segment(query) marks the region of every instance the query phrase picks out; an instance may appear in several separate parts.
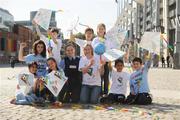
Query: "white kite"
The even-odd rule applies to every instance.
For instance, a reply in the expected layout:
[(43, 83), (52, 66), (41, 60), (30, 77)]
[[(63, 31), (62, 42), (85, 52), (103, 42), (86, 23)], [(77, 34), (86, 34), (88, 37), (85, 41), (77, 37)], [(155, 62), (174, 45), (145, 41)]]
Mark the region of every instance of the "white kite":
[(50, 21), (52, 12), (52, 10), (44, 9), (39, 9), (39, 10), (36, 14), (34, 18), (35, 23), (36, 23), (42, 27), (43, 29), (48, 30), (49, 28)]
[(61, 72), (55, 71), (53, 71), (47, 75), (43, 80), (46, 87), (50, 90), (53, 95), (57, 97), (59, 93), (63, 87), (67, 80), (67, 76), (66, 78), (64, 74), (61, 70)]
[(106, 59), (108, 61), (114, 61), (124, 56), (125, 52), (124, 52), (120, 50), (114, 49), (109, 49), (111, 50), (107, 50), (103, 55)]
[(160, 53), (160, 32), (145, 32), (143, 36), (142, 37), (140, 44), (140, 47), (149, 51), (153, 53), (155, 53), (159, 55)]

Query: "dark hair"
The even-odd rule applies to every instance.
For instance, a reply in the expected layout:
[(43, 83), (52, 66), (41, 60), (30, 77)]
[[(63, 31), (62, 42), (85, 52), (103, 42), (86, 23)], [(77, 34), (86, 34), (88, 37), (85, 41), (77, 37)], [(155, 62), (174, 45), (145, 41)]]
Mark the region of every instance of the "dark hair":
[(88, 28), (85, 29), (85, 34), (88, 32), (92, 32), (92, 34), (94, 34), (94, 30), (93, 29), (88, 27)]
[(34, 42), (33, 47), (33, 52), (36, 56), (38, 54), (37, 51), (37, 46), (38, 44), (42, 44), (44, 47), (44, 48), (41, 54), (42, 57), (46, 58), (46, 47), (45, 43), (41, 40), (38, 40)]
[(55, 33), (59, 34), (59, 30), (57, 28), (53, 28), (52, 27), (51, 32), (57, 32)]
[(142, 59), (138, 57), (135, 57), (132, 62), (140, 62), (138, 63), (142, 64)]
[(33, 67), (31, 66), (36, 65), (36, 68), (38, 66), (37, 62), (33, 62), (28, 64), (28, 68)]
[[(54, 62), (55, 62), (56, 66), (56, 69), (59, 70), (56, 60), (52, 57), (51, 57), (47, 59), (47, 62), (51, 60)], [(49, 73), (53, 70), (50, 69), (48, 69), (48, 73)]]
[(118, 59), (116, 60), (115, 61), (115, 66), (119, 63), (123, 64), (124, 66), (124, 64), (123, 60), (119, 59)]
[[(38, 66), (37, 62), (31, 62), (33, 63), (29, 63), (28, 66), (29, 70), (33, 65), (36, 65), (36, 69)], [(35, 76), (38, 74), (34, 73)]]
[(74, 48), (75, 50), (75, 46), (71, 43), (69, 43), (65, 46), (65, 50), (70, 46)]

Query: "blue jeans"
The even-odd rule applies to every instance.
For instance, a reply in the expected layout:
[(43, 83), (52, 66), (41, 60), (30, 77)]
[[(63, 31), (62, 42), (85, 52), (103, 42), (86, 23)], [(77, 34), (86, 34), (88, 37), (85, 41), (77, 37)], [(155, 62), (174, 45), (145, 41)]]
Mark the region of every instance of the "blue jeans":
[(80, 98), (80, 102), (84, 104), (90, 103), (93, 104), (97, 104), (98, 103), (98, 99), (101, 91), (101, 87), (99, 86), (94, 86), (86, 85), (82, 85), (81, 93)]
[(20, 93), (16, 95), (16, 104), (21, 105), (29, 105), (36, 101), (38, 98), (33, 94), (25, 95), (22, 93)]

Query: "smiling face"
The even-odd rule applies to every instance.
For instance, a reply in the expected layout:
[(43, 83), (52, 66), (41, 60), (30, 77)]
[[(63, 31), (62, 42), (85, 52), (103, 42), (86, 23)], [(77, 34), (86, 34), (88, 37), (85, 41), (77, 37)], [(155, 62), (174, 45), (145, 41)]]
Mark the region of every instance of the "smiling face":
[(106, 34), (106, 29), (104, 24), (99, 24), (97, 28), (97, 32), (98, 36), (104, 38), (105, 32)]
[(42, 44), (38, 44), (36, 48), (37, 52), (37, 54), (41, 54), (42, 53), (44, 49), (44, 45)]
[(50, 70), (52, 70), (56, 71), (57, 69), (57, 65), (55, 61), (50, 59), (50, 60), (47, 61), (48, 66)]
[(86, 45), (84, 48), (84, 55), (87, 56), (88, 55), (89, 56), (93, 55), (93, 49), (90, 45)]
[(85, 37), (87, 41), (92, 41), (93, 35), (94, 34), (90, 31), (88, 31), (85, 33)]
[(124, 65), (123, 64), (119, 62), (119, 63), (116, 64), (115, 67), (117, 71), (117, 72), (121, 72), (123, 69)]
[(57, 38), (58, 37), (58, 33), (57, 32), (53, 32), (50, 34), (54, 37), (52, 38)]
[(37, 65), (34, 64), (29, 67), (29, 72), (33, 74), (35, 74), (37, 71)]
[(66, 52), (65, 50), (67, 56), (70, 57), (74, 57), (75, 55), (75, 48), (72, 46), (67, 46), (66, 48)]
[(143, 65), (139, 62), (135, 61), (134, 63), (133, 61), (133, 66), (132, 66), (134, 70), (139, 70), (142, 66)]

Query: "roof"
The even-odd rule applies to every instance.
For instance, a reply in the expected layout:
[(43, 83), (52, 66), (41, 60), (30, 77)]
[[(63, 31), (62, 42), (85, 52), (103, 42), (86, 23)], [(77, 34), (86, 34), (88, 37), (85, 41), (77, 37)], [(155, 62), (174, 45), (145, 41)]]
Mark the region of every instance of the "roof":
[(0, 11), (2, 11), (12, 16), (13, 16), (9, 11), (2, 8), (0, 8)]

